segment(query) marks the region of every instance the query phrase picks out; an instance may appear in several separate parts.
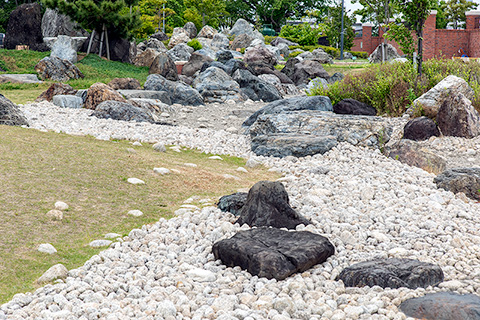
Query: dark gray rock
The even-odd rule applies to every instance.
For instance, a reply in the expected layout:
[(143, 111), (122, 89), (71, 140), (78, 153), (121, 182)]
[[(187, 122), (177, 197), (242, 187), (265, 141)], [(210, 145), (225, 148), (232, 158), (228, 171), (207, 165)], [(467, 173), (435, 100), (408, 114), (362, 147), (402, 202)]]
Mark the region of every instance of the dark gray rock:
[(191, 55), (194, 51), (194, 49), (186, 44), (187, 43), (180, 43), (176, 45), (171, 49), (167, 51), (167, 53), (174, 62), (181, 61), (189, 61)]
[(174, 81), (178, 81), (178, 75), (176, 66), (174, 62), (170, 57), (170, 56), (165, 53), (159, 53), (156, 57), (152, 63), (149, 70), (149, 74), (158, 74), (164, 77), (168, 80)]
[(55, 95), (52, 100), (52, 103), (57, 106), (65, 108), (82, 108), (83, 104), (83, 99), (74, 95)]
[(249, 70), (252, 74), (251, 68), (250, 68), (241, 60), (236, 59), (232, 59), (224, 63), (225, 69), (224, 69), (229, 75), (233, 76), (233, 75), (235, 71), (240, 69), (245, 70)]
[(240, 213), (240, 218), (235, 222), (241, 225), (246, 223), (250, 226), (263, 227), (261, 226), (281, 228), (295, 229), (297, 225), (302, 224), (306, 225), (311, 224), (307, 219), (297, 213), (289, 204), (289, 198), (284, 186), (281, 182), (259, 181), (249, 190), (246, 202)]
[(149, 37), (152, 38), (154, 38), (160, 41), (164, 41), (169, 39), (169, 38), (165, 33), (161, 32), (158, 32), (153, 34)]
[(35, 69), (41, 79), (44, 80), (48, 79), (49, 80), (64, 82), (73, 79), (84, 78), (84, 76), (78, 68), (74, 64), (67, 60), (63, 60), (59, 58), (55, 57), (46, 57), (41, 60), (35, 65)]
[(215, 67), (210, 67), (198, 75), (195, 79), (193, 85), (198, 92), (203, 96), (205, 102), (224, 102), (228, 100), (242, 101), (246, 100), (241, 91), (239, 84), (230, 77), (226, 72), (219, 68)]
[(362, 102), (349, 98), (342, 100), (333, 106), (333, 111), (338, 114), (363, 115), (370, 116), (375, 116), (377, 112), (375, 108)]
[(419, 117), (411, 120), (405, 125), (403, 138), (406, 139), (418, 141), (423, 141), (428, 139), (433, 136), (440, 136), (439, 130), (436, 124), (433, 120), (423, 116), (424, 117)]
[(468, 138), (472, 138), (480, 135), (480, 116), (479, 114), (472, 105), (471, 101), (465, 97), (462, 93), (456, 93), (447, 97), (438, 111), (436, 118), (439, 128), (443, 135), (448, 136), (452, 136)]
[(255, 39), (247, 34), (242, 34), (235, 37), (230, 47), (233, 50), (249, 47), (252, 42)]
[(208, 62), (205, 62), (202, 66), (200, 70), (200, 73), (204, 72), (206, 70), (211, 67), (214, 67), (219, 68), (226, 72), (228, 75), (229, 73), (229, 69), (223, 63), (216, 61), (212, 61)]
[(258, 46), (251, 48), (245, 52), (244, 57), (244, 61), (247, 65), (260, 64), (258, 63), (264, 64), (272, 68), (277, 64), (277, 60), (273, 53), (272, 53), (266, 48), (262, 46)]
[(277, 46), (282, 43), (287, 45), (288, 46), (298, 46), (299, 44), (288, 40), (280, 37), (277, 37), (271, 41), (271, 45), (276, 46)]
[(344, 75), (342, 73), (336, 72), (330, 77), (326, 79), (328, 84), (332, 84), (336, 82), (340, 81), (344, 79)]
[[(26, 3), (19, 6), (10, 13), (5, 37), (4, 48), (12, 50), (16, 48), (17, 45), (29, 45), (31, 50), (35, 50), (38, 45), (43, 43), (43, 39), (41, 27), (42, 18), (41, 11), (41, 7), (39, 2), (32, 3)], [(45, 51), (49, 50), (48, 47)]]
[(52, 101), (53, 97), (56, 95), (75, 95), (77, 92), (77, 90), (74, 90), (70, 85), (62, 83), (53, 83), (50, 87), (36, 98), (35, 102), (48, 101)]
[(442, 188), (448, 191), (455, 193), (463, 192), (467, 196), (472, 199), (476, 200), (480, 200), (480, 168), (452, 168), (454, 169), (449, 169), (443, 172), (434, 178), (434, 183), (435, 182), (438, 188)]
[(390, 61), (395, 59), (400, 58), (400, 56), (394, 46), (390, 44), (386, 44), (382, 43), (372, 52), (368, 59), (370, 63), (382, 63), (382, 45), (384, 48), (384, 55), (385, 53), (384, 61)]
[(344, 269), (337, 278), (337, 280), (342, 280), (347, 287), (379, 286), (383, 288), (395, 288), (406, 287), (411, 289), (422, 288), (426, 288), (429, 286), (435, 286), (444, 280), (444, 275), (442, 269), (437, 265), (429, 263), (421, 262), (417, 260), (391, 258), (393, 259), (379, 259), (358, 263)]
[(192, 22), (187, 22), (183, 27), (188, 37), (192, 39), (196, 37), (197, 35), (197, 29), (194, 23)]
[(287, 156), (302, 157), (318, 154), (324, 154), (330, 150), (338, 144), (336, 137), (293, 134), (269, 134), (267, 135), (260, 135), (253, 138), (251, 142), (251, 149), (256, 155), (263, 156), (270, 156), (282, 158)]
[(28, 122), (23, 113), (19, 108), (19, 107), (12, 102), (0, 93), (0, 125), (20, 126), (24, 125), (28, 126)]
[(444, 171), (446, 167), (446, 160), (440, 156), (425, 148), (415, 141), (402, 139), (397, 143), (388, 147), (385, 151), (388, 157), (398, 160), (403, 163), (420, 168), (431, 173), (438, 174)]
[(228, 61), (232, 59), (234, 59), (233, 55), (230, 51), (224, 50), (220, 50), (222, 51), (218, 51), (216, 54), (217, 61), (225, 64)]
[[(132, 64), (134, 59), (137, 54), (135, 42), (131, 42), (126, 39), (112, 37), (111, 40), (109, 37), (110, 59), (113, 61), (117, 61)], [(103, 50), (105, 50), (104, 56), (106, 56), (106, 46), (103, 46)]]
[(147, 77), (147, 80), (144, 85), (145, 90), (161, 91), (165, 91), (170, 95), (171, 103), (176, 103), (184, 105), (196, 106), (204, 104), (203, 98), (198, 91), (184, 84), (178, 82), (174, 82), (166, 79), (160, 75), (156, 74), (152, 74)]
[(222, 196), (219, 200), (217, 206), (221, 211), (228, 212), (232, 213), (235, 217), (240, 215), (241, 208), (242, 209), (246, 202), (248, 193), (242, 192), (238, 192), (230, 195)]
[(285, 73), (297, 86), (302, 85), (307, 85), (310, 80), (319, 77), (327, 79), (331, 78), (327, 72), (326, 72), (322, 65), (318, 60), (314, 59), (306, 59), (297, 63), (298, 59), (294, 58), (288, 60), (286, 66), (282, 69), (282, 73)]
[(239, 84), (241, 88), (248, 88), (244, 92), (249, 98), (255, 101), (262, 100), (268, 102), (274, 101), (282, 99), (282, 96), (278, 90), (274, 85), (263, 80), (255, 76), (246, 70), (238, 69), (233, 74), (233, 79)]
[(99, 104), (96, 108), (92, 115), (98, 118), (110, 119), (127, 121), (146, 122), (154, 123), (154, 120), (151, 114), (140, 108), (124, 102), (115, 101), (111, 100), (107, 100)]
[(242, 126), (251, 126), (255, 122), (259, 115), (266, 114), (275, 114), (282, 113), (288, 111), (310, 110), (327, 111), (333, 111), (333, 107), (329, 98), (322, 96), (315, 96), (309, 97), (306, 96), (302, 97), (296, 97), (275, 101), (265, 106), (258, 110), (243, 123)]
[(212, 251), (216, 259), (220, 259), (223, 263), (229, 267), (239, 266), (253, 275), (270, 279), (282, 280), (295, 273), (305, 271), (317, 264), (325, 262), (335, 251), (334, 247), (327, 238), (307, 231), (293, 232), (272, 228), (257, 228), (239, 232), (231, 238), (219, 241), (213, 245)]
[(169, 94), (165, 91), (140, 90), (118, 90), (119, 93), (126, 99), (138, 98), (159, 100), (163, 103), (170, 105), (172, 104), (170, 97), (170, 94)]
[(183, 66), (182, 70), (182, 74), (191, 77), (198, 71), (201, 70), (204, 63), (213, 61), (214, 60), (209, 57), (198, 53), (199, 52), (194, 52), (190, 57), (189, 61)]
[(399, 305), (400, 310), (410, 317), (418, 319), (433, 320), (480, 320), (480, 297), (472, 294), (461, 295), (453, 292), (439, 292), (437, 293), (430, 293), (422, 297), (412, 298), (404, 301)]

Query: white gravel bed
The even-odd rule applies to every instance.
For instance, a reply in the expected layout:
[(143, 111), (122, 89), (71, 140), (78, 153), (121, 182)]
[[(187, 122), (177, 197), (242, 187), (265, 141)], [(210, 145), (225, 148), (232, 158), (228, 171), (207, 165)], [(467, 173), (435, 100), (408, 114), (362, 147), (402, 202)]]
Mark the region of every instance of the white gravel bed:
[[(180, 216), (134, 230), (120, 242), (113, 243), (110, 248), (93, 257), (81, 267), (70, 271), (67, 280), (40, 288), (33, 293), (19, 294), (0, 308), (0, 319), (238, 319), (242, 320), (263, 319), (408, 319), (397, 307), (402, 301), (430, 292), (449, 291), (480, 294), (480, 204), (437, 188), (433, 182), (434, 175), (385, 157), (379, 152), (342, 143), (328, 153), (300, 159), (289, 157), (283, 159), (255, 157), (250, 154), (247, 137), (224, 132), (93, 119), (87, 110), (66, 110), (45, 105), (42, 111), (32, 105), (21, 108), (34, 128), (76, 134), (89, 134), (101, 138), (118, 138), (197, 147), (206, 152), (252, 157), (284, 175), (281, 180), (286, 186), (293, 207), (314, 223), (308, 226), (299, 226), (296, 230), (307, 230), (326, 236), (335, 246), (337, 252), (324, 263), (281, 281), (259, 278), (237, 268), (228, 268), (215, 261), (211, 249), (213, 243), (231, 236), (248, 226), (232, 225), (236, 218), (211, 206), (191, 212), (184, 210)], [(343, 283), (334, 280), (343, 268), (355, 263), (378, 257), (409, 258), (439, 264), (445, 273), (445, 282), (436, 288), (419, 289), (345, 288)]]

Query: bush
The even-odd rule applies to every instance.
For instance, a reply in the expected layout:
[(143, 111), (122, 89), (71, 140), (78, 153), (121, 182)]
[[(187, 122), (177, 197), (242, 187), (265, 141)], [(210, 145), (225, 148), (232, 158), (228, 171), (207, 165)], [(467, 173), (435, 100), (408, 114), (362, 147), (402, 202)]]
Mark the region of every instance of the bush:
[(321, 34), (321, 30), (313, 28), (307, 23), (305, 23), (296, 26), (288, 25), (283, 26), (279, 35), (281, 37), (286, 38), (291, 41), (299, 43), (301, 45), (316, 45), (319, 37)]
[(196, 51), (202, 49), (202, 46), (200, 42), (196, 39), (193, 39), (191, 40), (186, 44), (191, 47)]
[(480, 64), (476, 62), (463, 63), (463, 61), (441, 60), (432, 59), (424, 62), (423, 74), (421, 78), (417, 78), (416, 70), (411, 63), (398, 63), (368, 66), (364, 72), (347, 75), (344, 80), (333, 84), (327, 89), (320, 87), (312, 89), (309, 95), (324, 95), (329, 97), (334, 104), (348, 97), (371, 105), (376, 108), (378, 113), (393, 116), (401, 116), (414, 100), (434, 86), (448, 75), (455, 75), (466, 80), (475, 92), (474, 98), (472, 102), (475, 109), (480, 110)]
[(270, 36), (266, 35), (265, 37), (264, 35), (264, 40), (265, 44), (269, 45), (275, 38), (278, 38), (275, 36)]
[(349, 52), (354, 56), (358, 58), (365, 59), (367, 59), (369, 55), (368, 54), (367, 52), (357, 51), (347, 51)]

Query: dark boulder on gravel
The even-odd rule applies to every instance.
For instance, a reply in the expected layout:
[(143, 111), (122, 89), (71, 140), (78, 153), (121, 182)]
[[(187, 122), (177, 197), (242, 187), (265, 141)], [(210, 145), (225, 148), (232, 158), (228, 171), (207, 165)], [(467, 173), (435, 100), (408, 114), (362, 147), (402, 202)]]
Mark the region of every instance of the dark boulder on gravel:
[(233, 79), (238, 83), (243, 90), (244, 94), (252, 100), (256, 101), (261, 100), (268, 102), (274, 101), (278, 100), (283, 99), (281, 94), (278, 90), (274, 85), (263, 80), (252, 74), (246, 70), (239, 69), (233, 73)]
[(41, 28), (42, 16), (40, 3), (35, 2), (33, 3), (26, 3), (19, 6), (11, 12), (9, 16), (4, 45), (6, 49), (14, 50), (17, 45), (28, 45), (32, 51), (42, 46), (43, 41), (43, 37)]
[(147, 112), (143, 109), (124, 102), (110, 100), (102, 102), (98, 105), (92, 115), (98, 118), (110, 119), (127, 121), (146, 122), (154, 123), (154, 120), (151, 114)]
[(29, 126), (27, 120), (19, 108), (19, 107), (12, 102), (0, 93), (0, 125), (20, 126), (25, 125)]
[(434, 183), (435, 182), (438, 188), (442, 188), (448, 191), (455, 193), (463, 192), (468, 197), (475, 200), (480, 200), (480, 168), (452, 168), (454, 169), (449, 169), (443, 172), (434, 178)]
[(423, 116), (421, 117), (415, 118), (407, 122), (404, 128), (404, 134), (403, 138), (406, 139), (418, 141), (423, 141), (428, 139), (433, 136), (440, 136), (440, 132), (436, 124), (432, 119)]
[(361, 115), (371, 116), (375, 116), (377, 112), (375, 108), (365, 103), (353, 99), (347, 98), (349, 99), (344, 99), (334, 105), (333, 104), (333, 109), (334, 113), (340, 114)]
[(272, 228), (268, 228), (262, 227), (238, 232), (236, 235), (229, 239), (222, 240), (214, 244), (212, 250), (216, 259), (220, 259), (226, 266), (231, 267), (238, 266), (256, 276), (271, 279), (282, 280), (295, 273), (305, 271), (317, 264), (325, 262), (335, 251), (334, 247), (326, 237), (306, 231), (294, 232)]
[(468, 138), (472, 138), (480, 135), (480, 115), (472, 105), (471, 101), (461, 93), (449, 95), (439, 108), (436, 118), (439, 128), (444, 136), (451, 136)]
[(417, 260), (392, 258), (393, 259), (379, 259), (358, 263), (344, 269), (337, 278), (337, 280), (342, 280), (347, 287), (379, 286), (383, 288), (395, 288), (406, 287), (411, 289), (422, 288), (426, 288), (429, 286), (435, 286), (444, 280), (444, 275), (442, 269), (437, 265), (429, 263), (421, 262)]
[(235, 222), (241, 225), (246, 224), (250, 226), (262, 227), (263, 226), (279, 228), (295, 229), (297, 225), (302, 224), (307, 225), (312, 223), (298, 213), (289, 205), (289, 198), (284, 186), (281, 182), (259, 181), (249, 190), (246, 202), (240, 214), (240, 218)]
[(147, 77), (147, 80), (144, 85), (145, 90), (159, 91), (163, 91), (167, 92), (170, 96), (171, 103), (175, 104), (176, 103), (183, 105), (197, 106), (204, 104), (203, 98), (198, 91), (189, 86), (181, 83), (168, 80), (158, 74), (152, 74)]
[(338, 144), (336, 137), (330, 136), (301, 135), (299, 134), (269, 134), (267, 135), (260, 135), (253, 138), (251, 142), (251, 149), (256, 155), (269, 157), (270, 156), (282, 158), (287, 156), (302, 157), (326, 153)]
[(217, 206), (219, 209), (225, 212), (229, 212), (236, 216), (239, 216), (242, 208), (243, 208), (246, 202), (248, 193), (242, 192), (238, 192), (233, 194), (229, 195), (222, 196), (219, 200)]

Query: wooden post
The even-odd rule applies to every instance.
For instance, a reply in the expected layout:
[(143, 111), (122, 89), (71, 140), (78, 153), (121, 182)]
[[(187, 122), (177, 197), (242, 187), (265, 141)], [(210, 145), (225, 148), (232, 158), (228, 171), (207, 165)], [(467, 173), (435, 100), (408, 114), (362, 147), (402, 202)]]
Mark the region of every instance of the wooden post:
[(95, 30), (92, 30), (92, 32), (90, 38), (89, 44), (87, 50), (87, 56), (90, 52), (91, 48), (94, 36), (95, 36)]
[(105, 26), (104, 24), (104, 28), (106, 43), (106, 48), (107, 52), (106, 53), (107, 55), (107, 59), (110, 60), (109, 44), (108, 35), (108, 31), (106, 27)]
[(102, 57), (103, 44), (104, 36), (104, 31), (102, 30), (100, 42), (99, 55), (98, 53), (99, 57)]

